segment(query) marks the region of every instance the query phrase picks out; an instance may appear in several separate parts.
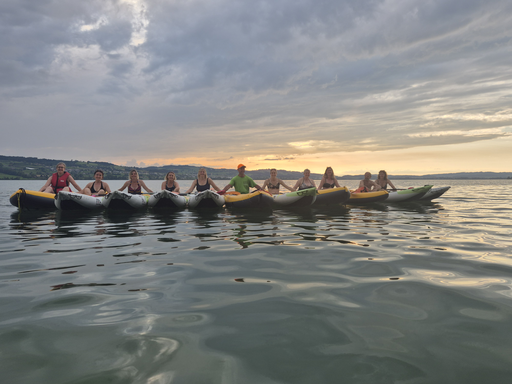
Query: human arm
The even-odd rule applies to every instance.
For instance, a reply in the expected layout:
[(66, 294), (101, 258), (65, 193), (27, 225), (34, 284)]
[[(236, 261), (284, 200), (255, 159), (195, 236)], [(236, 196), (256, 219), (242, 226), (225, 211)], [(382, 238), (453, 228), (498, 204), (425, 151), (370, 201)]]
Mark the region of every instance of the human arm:
[(174, 184), (175, 188), (173, 192), (176, 194), (180, 194), (180, 187), (178, 182), (174, 181)]
[(264, 182), (263, 186), (262, 187), (263, 190), (266, 190), (264, 189), (268, 186), (270, 179), (266, 179)]
[(219, 191), (222, 195), (223, 194), (228, 190), (233, 187), (232, 186), (231, 184), (227, 184), (223, 189)]
[(194, 180), (192, 184), (191, 183), (191, 187), (184, 193), (188, 194), (192, 193), (195, 188), (197, 183), (197, 179), (195, 180)]
[(208, 178), (209, 183), (218, 193), (220, 190), (220, 188), (215, 184), (211, 178)]
[(105, 186), (104, 191), (109, 194), (110, 192), (111, 194), (111, 190), (109, 186), (105, 181), (103, 184), (104, 188)]
[(278, 182), (285, 188), (291, 191), (292, 191), (292, 188), (290, 187), (280, 179), (278, 179)]
[(395, 190), (396, 190), (396, 188), (393, 184), (388, 178), (387, 181), (387, 182), (392, 189)]
[(370, 191), (378, 191), (382, 189), (382, 187), (378, 184), (375, 182), (371, 180), (369, 182), (370, 187), (371, 185)]
[(336, 187), (340, 187), (340, 185), (336, 178), (337, 177), (333, 177), (334, 183)]
[(129, 185), (131, 181), (129, 180), (125, 182), (122, 187), (118, 189), (118, 191), (122, 191)]
[(39, 192), (43, 192), (51, 185), (52, 177), (51, 175), (43, 186), (39, 191)]
[(68, 178), (69, 183), (75, 187), (80, 194), (82, 192), (82, 190), (71, 175), (69, 175)]
[(291, 190), (292, 192), (296, 190), (297, 190), (297, 188), (301, 185), (303, 178), (300, 178), (296, 183), (292, 189)]
[(323, 186), (325, 183), (326, 178), (325, 175), (324, 175), (321, 180), (319, 185), (318, 190), (322, 190), (323, 188)]
[(144, 182), (144, 181), (139, 179), (139, 182), (140, 184), (147, 192), (152, 193), (154, 192), (148, 188)]

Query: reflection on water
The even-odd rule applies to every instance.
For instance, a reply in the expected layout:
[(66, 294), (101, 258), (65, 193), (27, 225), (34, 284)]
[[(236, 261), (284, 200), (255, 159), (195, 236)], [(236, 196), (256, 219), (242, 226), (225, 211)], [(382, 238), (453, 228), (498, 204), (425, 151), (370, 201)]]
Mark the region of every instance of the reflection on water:
[(8, 207), (0, 207), (6, 219), (0, 225), (0, 303), (0, 372), (9, 383), (196, 383), (302, 383), (321, 382), (372, 383), (506, 383), (511, 375), (512, 338), (509, 331), (512, 314), (512, 283), (510, 197), (495, 185), (470, 193), (462, 186), (453, 186), (446, 198), (427, 204), (322, 207), (268, 212), (213, 211), (81, 212), (17, 212)]

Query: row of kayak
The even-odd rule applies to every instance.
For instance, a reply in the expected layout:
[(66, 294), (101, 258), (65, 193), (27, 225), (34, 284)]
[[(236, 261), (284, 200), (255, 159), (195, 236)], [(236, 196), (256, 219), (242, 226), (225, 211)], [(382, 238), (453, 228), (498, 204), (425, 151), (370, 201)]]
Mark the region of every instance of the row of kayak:
[(203, 209), (224, 207), (246, 209), (278, 209), (298, 207), (344, 204), (366, 204), (379, 202), (396, 203), (418, 201), (429, 201), (440, 196), (451, 187), (432, 188), (430, 184), (426, 186), (395, 191), (357, 192), (351, 192), (345, 187), (335, 188), (318, 191), (314, 188), (307, 189), (276, 195), (272, 195), (263, 191), (258, 191), (248, 194), (231, 194), (221, 195), (212, 190), (186, 195), (173, 193), (165, 190), (151, 194), (134, 195), (124, 192), (116, 191), (105, 196), (91, 196), (62, 191), (55, 195), (48, 193), (20, 189), (11, 195), (10, 200), (11, 204), (21, 209), (47, 209), (76, 210), (109, 209), (113, 210), (142, 209), (147, 207), (175, 209), (183, 209), (187, 207), (193, 209)]

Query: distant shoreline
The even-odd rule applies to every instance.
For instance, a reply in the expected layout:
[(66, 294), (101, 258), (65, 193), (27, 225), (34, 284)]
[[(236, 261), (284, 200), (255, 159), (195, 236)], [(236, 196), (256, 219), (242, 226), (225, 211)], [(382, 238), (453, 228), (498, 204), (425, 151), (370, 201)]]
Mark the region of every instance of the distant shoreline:
[[(55, 171), (56, 164), (61, 161), (66, 163), (67, 169), (76, 180), (92, 180), (95, 170), (100, 169), (104, 171), (106, 180), (127, 180), (130, 170), (134, 168), (138, 170), (141, 179), (150, 180), (162, 180), (168, 171), (174, 171), (178, 180), (192, 180), (197, 177), (197, 173), (201, 166), (181, 165), (173, 165), (138, 167), (117, 165), (106, 162), (83, 161), (55, 159), (41, 159), (34, 157), (6, 156), (0, 155), (0, 180), (47, 180)], [(398, 175), (388, 172), (390, 180), (447, 180), (451, 179), (474, 180), (499, 179), (512, 179), (512, 172), (457, 172), (437, 174), (413, 175)], [(208, 176), (216, 180), (230, 180), (238, 173), (235, 169), (203, 167), (207, 170)], [(278, 169), (278, 177), (284, 180), (296, 180), (303, 176), (302, 171), (291, 171)], [(253, 170), (246, 171), (247, 175), (254, 179), (263, 180), (269, 177), (269, 168)], [(363, 180), (364, 174), (350, 175), (336, 176), (340, 180)], [(320, 179), (324, 176), (320, 173), (311, 173), (311, 178)]]

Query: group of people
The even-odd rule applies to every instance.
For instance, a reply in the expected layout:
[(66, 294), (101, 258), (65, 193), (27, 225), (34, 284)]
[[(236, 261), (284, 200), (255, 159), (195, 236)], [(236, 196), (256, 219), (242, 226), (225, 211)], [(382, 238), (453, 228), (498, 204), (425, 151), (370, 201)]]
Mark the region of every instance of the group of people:
[[(305, 169), (301, 178), (297, 181), (293, 187), (288, 186), (284, 181), (277, 177), (277, 169), (270, 169), (270, 178), (266, 179), (261, 187), (250, 177), (245, 174), (246, 166), (240, 163), (237, 167), (238, 175), (232, 178), (224, 188), (220, 189), (208, 176), (205, 168), (200, 168), (197, 177), (185, 193), (189, 194), (196, 190), (200, 192), (212, 188), (220, 194), (224, 194), (230, 189), (234, 187), (235, 191), (242, 194), (250, 193), (250, 188), (267, 191), (271, 194), (280, 194), (280, 187), (293, 191), (316, 187), (319, 190), (341, 187), (335, 176), (332, 167), (327, 167), (318, 187), (310, 177), (310, 169)], [(94, 174), (94, 181), (87, 184), (85, 188), (81, 189), (74, 179), (66, 170), (66, 165), (61, 162), (56, 166), (57, 172), (50, 176), (39, 192), (56, 193), (63, 191), (71, 191), (70, 184), (77, 189), (77, 192), (87, 195), (104, 195), (112, 192), (109, 185), (103, 181), (104, 174), (102, 170), (96, 170)], [(386, 171), (381, 170), (376, 180), (371, 180), (371, 172), (366, 172), (363, 180), (361, 180), (357, 191), (364, 192), (376, 191), (389, 188), (396, 189), (388, 178)], [(129, 194), (142, 194), (142, 189), (149, 193), (153, 193), (139, 177), (138, 171), (134, 169), (130, 171), (129, 178), (118, 191), (123, 191), (127, 188)], [(180, 194), (180, 186), (173, 171), (167, 173), (161, 186), (161, 190), (167, 190), (176, 194)]]

